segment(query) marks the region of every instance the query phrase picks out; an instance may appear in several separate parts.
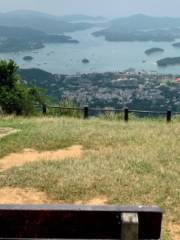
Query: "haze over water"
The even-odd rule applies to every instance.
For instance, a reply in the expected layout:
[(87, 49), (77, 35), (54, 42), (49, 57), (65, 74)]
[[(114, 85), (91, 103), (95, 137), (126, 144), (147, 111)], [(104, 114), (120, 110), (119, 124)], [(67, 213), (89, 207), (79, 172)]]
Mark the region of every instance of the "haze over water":
[(52, 14), (62, 15), (69, 14), (82, 14), (96, 16), (100, 15), (103, 16), (109, 16), (112, 18), (137, 14), (137, 13), (141, 13), (156, 16), (164, 16), (179, 17), (180, 15), (179, 11), (180, 7), (180, 1), (178, 0), (164, 1), (166, 0), (105, 0), (0, 0), (0, 4), (1, 8), (0, 11), (9, 11), (21, 9), (26, 9), (49, 13)]

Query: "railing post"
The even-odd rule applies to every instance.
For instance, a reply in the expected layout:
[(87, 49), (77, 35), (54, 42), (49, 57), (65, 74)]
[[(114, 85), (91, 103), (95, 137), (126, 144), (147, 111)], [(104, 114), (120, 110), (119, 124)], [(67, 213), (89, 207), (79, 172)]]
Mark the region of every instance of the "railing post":
[(84, 109), (84, 119), (88, 119), (89, 115), (89, 110), (88, 106), (85, 106)]
[(167, 123), (171, 122), (172, 118), (172, 113), (169, 109), (167, 112)]
[(128, 108), (125, 108), (124, 111), (124, 121), (127, 122), (129, 121), (129, 112)]
[(42, 111), (45, 116), (47, 113), (47, 108), (46, 104), (43, 104), (42, 107)]

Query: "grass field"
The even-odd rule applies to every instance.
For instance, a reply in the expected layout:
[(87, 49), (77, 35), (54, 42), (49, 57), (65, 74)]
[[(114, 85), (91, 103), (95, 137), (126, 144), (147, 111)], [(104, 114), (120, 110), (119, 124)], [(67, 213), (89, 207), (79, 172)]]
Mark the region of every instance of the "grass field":
[(0, 139), (0, 165), (1, 159), (11, 153), (21, 152), (25, 149), (33, 149), (41, 152), (46, 151), (54, 151), (76, 145), (82, 146), (82, 152), (81, 156), (73, 158), (69, 157), (60, 161), (56, 159), (53, 161), (44, 161), (28, 162), (20, 167), (12, 167), (4, 171), (0, 170), (0, 188), (8, 187), (19, 188), (32, 188), (46, 193), (49, 199), (55, 202), (59, 202), (72, 203), (81, 202), (85, 203), (92, 199), (99, 198), (106, 199), (106, 203), (111, 204), (134, 204), (157, 205), (161, 206), (164, 211), (164, 222), (163, 239), (180, 239), (180, 122), (178, 119), (173, 122), (168, 124), (160, 120), (134, 119), (128, 123), (121, 121), (108, 121), (97, 119), (85, 120), (70, 118), (19, 118), (8, 117), (0, 119), (0, 128), (7, 127), (14, 128), (20, 130), (16, 133)]

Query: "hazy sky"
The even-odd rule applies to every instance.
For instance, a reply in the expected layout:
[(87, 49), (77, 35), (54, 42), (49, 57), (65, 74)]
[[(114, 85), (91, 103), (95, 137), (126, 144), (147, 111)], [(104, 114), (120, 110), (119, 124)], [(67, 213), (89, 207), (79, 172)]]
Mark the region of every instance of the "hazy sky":
[(46, 12), (60, 15), (67, 14), (79, 14), (77, 13), (84, 14), (95, 15), (116, 16), (120, 16), (129, 15), (137, 13), (143, 13), (151, 15), (170, 16), (180, 16), (180, 0), (170, 0), (172, 1), (164, 0), (0, 0), (0, 11), (4, 12), (5, 11), (9, 11), (19, 9), (28, 9)]

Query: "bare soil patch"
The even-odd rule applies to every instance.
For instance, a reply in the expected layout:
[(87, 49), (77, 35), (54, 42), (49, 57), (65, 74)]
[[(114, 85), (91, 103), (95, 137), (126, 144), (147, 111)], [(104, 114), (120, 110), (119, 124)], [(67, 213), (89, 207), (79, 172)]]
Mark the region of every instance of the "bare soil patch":
[(0, 139), (8, 135), (18, 132), (19, 130), (11, 128), (0, 128)]
[(53, 202), (49, 200), (46, 194), (47, 193), (37, 191), (34, 189), (26, 189), (16, 188), (7, 187), (0, 189), (0, 204), (50, 204)]
[(173, 222), (168, 225), (168, 230), (171, 237), (171, 240), (179, 240), (180, 238), (180, 223), (173, 223)]
[[(60, 201), (50, 200), (45, 192), (37, 191), (36, 189), (30, 188), (23, 188), (5, 187), (0, 189), (0, 204), (65, 204), (65, 202), (64, 201)], [(77, 205), (81, 204), (94, 205), (103, 205), (107, 202), (107, 198), (104, 196), (101, 196), (97, 197), (87, 201), (78, 201), (74, 203)]]
[(23, 152), (19, 153), (13, 153), (1, 159), (0, 160), (0, 171), (4, 171), (9, 169), (13, 167), (19, 167), (27, 163), (32, 162), (43, 160), (44, 161), (62, 160), (68, 158), (73, 158), (80, 157), (82, 154), (82, 146), (76, 145), (66, 149), (63, 149), (55, 151), (49, 151), (39, 152), (33, 149), (24, 149)]

